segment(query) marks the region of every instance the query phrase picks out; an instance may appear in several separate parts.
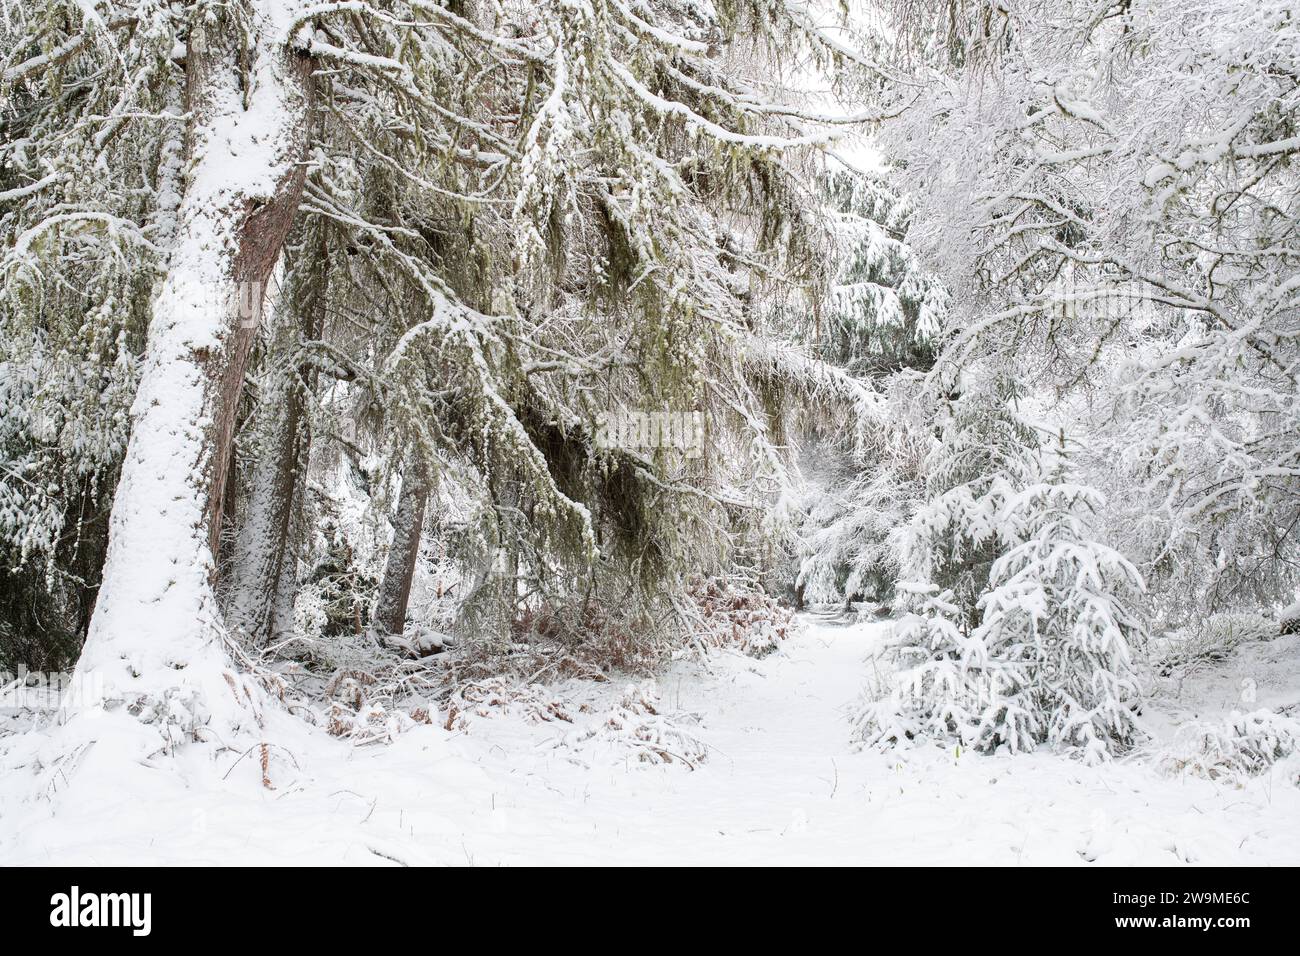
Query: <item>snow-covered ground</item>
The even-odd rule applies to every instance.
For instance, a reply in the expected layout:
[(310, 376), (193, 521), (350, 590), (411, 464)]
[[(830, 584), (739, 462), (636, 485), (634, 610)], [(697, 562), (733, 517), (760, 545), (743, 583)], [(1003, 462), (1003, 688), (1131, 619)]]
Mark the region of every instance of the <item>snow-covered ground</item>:
[[(583, 746), (568, 746), (624, 693), (623, 685), (568, 685), (554, 689), (574, 704), (585, 698), (591, 713), (532, 724), (519, 715), (469, 720), (467, 731), (422, 725), (387, 745), (351, 746), (278, 711), (267, 726), (270, 789), (263, 786), (259, 749), (244, 756), (199, 747), (151, 767), (93, 747), (47, 799), (24, 801), (32, 777), (12, 770), (0, 778), (0, 862), (11, 864), (412, 864), (489, 865), (610, 863), (693, 864), (823, 863), (856, 864), (1300, 864), (1300, 789), (1293, 785), (1296, 758), (1242, 787), (1158, 773), (1148, 753), (1098, 768), (1046, 753), (1016, 757), (985, 757), (928, 747), (887, 754), (853, 751), (844, 715), (863, 686), (867, 653), (886, 625), (814, 618), (781, 652), (760, 660), (730, 654), (678, 664), (658, 681), (662, 709), (679, 712), (677, 724), (709, 745), (710, 753), (693, 771), (680, 761), (655, 765), (628, 759), (628, 751), (597, 737)], [(1230, 708), (1242, 675), (1228, 669), (1184, 686), (1177, 705), (1182, 717)], [(1275, 674), (1300, 673), (1300, 635), (1239, 652), (1237, 670), (1254, 668), (1262, 692)], [(1144, 720), (1162, 734), (1172, 723), (1170, 708), (1150, 707)], [(11, 762), (32, 740), (13, 735), (0, 741)], [(698, 725), (679, 715), (698, 713)]]

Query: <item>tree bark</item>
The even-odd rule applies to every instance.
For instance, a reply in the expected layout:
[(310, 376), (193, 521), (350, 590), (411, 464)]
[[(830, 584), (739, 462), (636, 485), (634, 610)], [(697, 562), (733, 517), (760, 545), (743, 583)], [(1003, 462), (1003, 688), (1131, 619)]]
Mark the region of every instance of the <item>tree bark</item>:
[[(312, 439), (307, 404), (318, 377), (314, 364), (302, 362), (278, 375), (260, 401), (262, 425), (256, 430), (260, 441), (254, 465), (247, 513), (237, 531), (226, 620), (230, 633), (257, 646), (283, 637), (292, 631), (292, 607), (295, 564), (291, 546), (292, 516), (301, 501)], [(324, 324), (328, 274), (323, 230), (307, 238), (300, 269), (291, 269), (284, 313), (274, 334), (268, 361), (273, 363), (300, 350), (302, 342), (320, 338)]]
[(430, 488), (423, 466), (413, 463), (407, 469), (397, 510), (393, 518), (394, 532), (377, 601), (375, 617), (376, 626), (382, 633), (400, 635), (404, 629), (414, 570), (418, 556), (426, 506)]
[(195, 737), (205, 725), (219, 737), (248, 724), (255, 697), (233, 672), (223, 644), (224, 628), (214, 592), (215, 561), (237, 408), (264, 288), (298, 208), (303, 183), (311, 93), (310, 60), (291, 51), (278, 3), (241, 25), (225, 19), (194, 26), (187, 61), (189, 179), (177, 215), (177, 231), (166, 276), (155, 300), (130, 438), (113, 507), (103, 583), (77, 672), (94, 691), (80, 695), (80, 706), (97, 709), (118, 703), (162, 734), (164, 746)]

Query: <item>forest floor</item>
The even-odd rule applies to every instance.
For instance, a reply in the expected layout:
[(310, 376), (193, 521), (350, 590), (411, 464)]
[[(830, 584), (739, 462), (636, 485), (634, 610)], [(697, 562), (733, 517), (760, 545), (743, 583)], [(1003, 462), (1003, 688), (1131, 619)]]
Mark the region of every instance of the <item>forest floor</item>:
[[(626, 685), (571, 682), (546, 689), (569, 719), (530, 720), (523, 709), (506, 707), (496, 716), (469, 717), (457, 731), (424, 724), (386, 744), (353, 746), (278, 710), (268, 720), (267, 788), (258, 756), (197, 747), (155, 764), (90, 757), (35, 802), (23, 797), (33, 778), (11, 771), (0, 775), (0, 864), (765, 864), (1300, 864), (1300, 764), (1295, 756), (1241, 786), (1159, 771), (1151, 749), (1097, 768), (1052, 753), (988, 757), (929, 746), (885, 754), (853, 751), (846, 718), (864, 684), (865, 659), (887, 626), (811, 616), (780, 651), (759, 660), (730, 652), (676, 664), (657, 680), (660, 718), (645, 717), (652, 727), (678, 729), (682, 742), (655, 745), (679, 756), (670, 763), (643, 763), (637, 744), (607, 729)], [(1234, 651), (1232, 658), (1165, 691), (1143, 718), (1159, 740), (1181, 721), (1233, 710), (1245, 676), (1257, 682), (1260, 707), (1300, 698), (1300, 635)], [(703, 744), (709, 749), (703, 760), (681, 760)], [(24, 734), (0, 739), (12, 752)]]

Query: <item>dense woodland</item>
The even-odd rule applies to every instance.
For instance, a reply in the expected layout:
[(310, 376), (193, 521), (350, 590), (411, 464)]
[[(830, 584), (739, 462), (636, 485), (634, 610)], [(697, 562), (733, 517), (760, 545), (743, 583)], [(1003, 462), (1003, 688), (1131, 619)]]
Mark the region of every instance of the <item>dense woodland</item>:
[(346, 737), (373, 708), (416, 722), (478, 678), (651, 673), (682, 650), (728, 642), (762, 654), (805, 607), (833, 604), (894, 616), (891, 678), (869, 690), (846, 732), (869, 748), (932, 740), (980, 751), (1051, 749), (1102, 762), (1132, 749), (1148, 673), (1226, 633), (1278, 634), (1300, 611), (1300, 11), (1292, 0), (703, 0), (3, 0), (0, 41), (0, 668), (93, 674), (97, 693), (64, 716), (108, 708), (146, 753), (255, 734), (266, 707), (285, 707)]

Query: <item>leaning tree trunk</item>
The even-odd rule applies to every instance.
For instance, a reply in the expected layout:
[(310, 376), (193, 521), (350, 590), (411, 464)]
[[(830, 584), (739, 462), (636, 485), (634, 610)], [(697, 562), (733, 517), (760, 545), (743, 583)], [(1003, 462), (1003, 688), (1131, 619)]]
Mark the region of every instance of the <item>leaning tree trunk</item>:
[[(257, 646), (286, 635), (292, 628), (292, 598), (295, 564), (290, 544), (293, 512), (302, 495), (311, 442), (307, 403), (318, 375), (314, 363), (302, 362), (276, 374), (265, 395), (261, 396), (250, 497), (246, 515), (237, 530), (226, 620), (230, 633)], [(277, 324), (268, 357), (270, 364), (301, 351), (303, 342), (319, 339), (323, 328), (328, 277), (323, 231), (314, 229), (302, 248), (303, 262), (291, 264), (282, 314), (276, 317)]]
[(400, 635), (404, 629), (412, 582), (420, 545), (426, 505), (430, 489), (423, 467), (414, 463), (407, 468), (397, 510), (393, 518), (394, 534), (379, 592), (375, 616), (376, 626), (382, 633)]
[(219, 738), (247, 723), (256, 696), (234, 675), (223, 644), (224, 628), (214, 594), (215, 561), (236, 413), (263, 291), (297, 210), (303, 184), (311, 85), (310, 60), (289, 50), (284, 4), (271, 2), (243, 25), (222, 19), (193, 32), (187, 61), (186, 96), (189, 112), (190, 177), (179, 208), (175, 243), (152, 316), (131, 434), (113, 506), (102, 587), (77, 673), (94, 692), (81, 694), (80, 706), (125, 710), (157, 728), (167, 745), (194, 738), (206, 726)]

